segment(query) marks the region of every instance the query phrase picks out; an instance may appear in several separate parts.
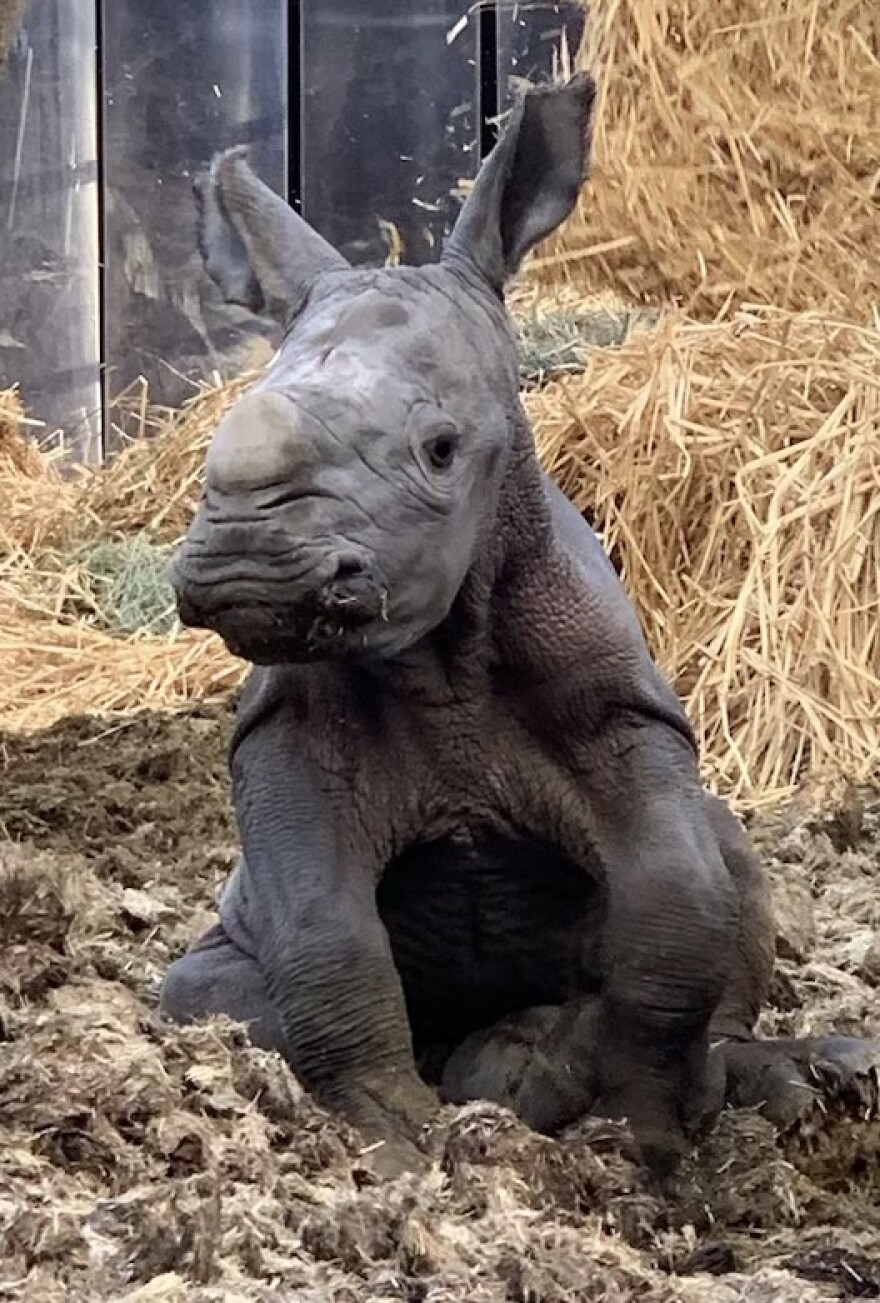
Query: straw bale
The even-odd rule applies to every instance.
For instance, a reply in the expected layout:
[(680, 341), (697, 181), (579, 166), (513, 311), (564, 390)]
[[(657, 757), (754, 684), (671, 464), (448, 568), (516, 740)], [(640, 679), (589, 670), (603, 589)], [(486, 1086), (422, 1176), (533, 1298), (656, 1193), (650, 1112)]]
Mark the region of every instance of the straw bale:
[(115, 637), (86, 620), (56, 620), (51, 609), (29, 601), (27, 593), (10, 594), (10, 585), (0, 582), (0, 652), (4, 671), (0, 679), (0, 721), (7, 730), (29, 730), (42, 728), (69, 714), (88, 713), (111, 716), (140, 708), (175, 709), (195, 698), (212, 699), (235, 688), (241, 681), (245, 666), (231, 658), (217, 639), (189, 630), (162, 637)]
[[(138, 707), (175, 708), (194, 698), (225, 694), (240, 682), (245, 668), (229, 656), (216, 638), (175, 627), (162, 637), (113, 637), (96, 599), (96, 559), (100, 554), (100, 539), (125, 538), (131, 558), (139, 555), (138, 539), (131, 540), (139, 514), (160, 534), (179, 498), (187, 502), (186, 518), (199, 492), (188, 498), (184, 466), (188, 457), (187, 412), (181, 414), (170, 438), (137, 444), (107, 472), (81, 471), (61, 477), (56, 459), (42, 452), (28, 435), (39, 423), (26, 417), (15, 390), (0, 391), (0, 651), (0, 719), (7, 728), (29, 730), (43, 727), (68, 714), (81, 712), (111, 715)], [(193, 453), (200, 466), (212, 414), (207, 410), (194, 424)], [(228, 386), (221, 399), (213, 392), (205, 402), (227, 404), (236, 386)], [(106, 494), (119, 495), (113, 512), (107, 507)], [(143, 469), (146, 465), (161, 478), (150, 481)], [(167, 413), (150, 419), (167, 420)]]
[(866, 779), (880, 769), (880, 332), (822, 315), (751, 309), (709, 326), (671, 317), (658, 331), (637, 333), (618, 349), (595, 351), (584, 375), (564, 378), (526, 397), (544, 462), (571, 498), (590, 515), (619, 564), (653, 649), (687, 701), (712, 779), (740, 797), (774, 796), (807, 773), (846, 772)]
[(586, 44), (579, 60), (597, 68), (601, 82), (593, 177), (575, 216), (533, 262), (532, 271), (549, 282), (569, 278), (582, 292), (610, 288), (637, 301), (682, 301), (698, 317), (713, 316), (725, 303), (757, 301), (794, 309), (823, 306), (867, 319), (880, 300), (880, 260), (877, 256), (880, 140), (880, 9), (862, 0), (710, 0), (599, 0), (591, 5)]

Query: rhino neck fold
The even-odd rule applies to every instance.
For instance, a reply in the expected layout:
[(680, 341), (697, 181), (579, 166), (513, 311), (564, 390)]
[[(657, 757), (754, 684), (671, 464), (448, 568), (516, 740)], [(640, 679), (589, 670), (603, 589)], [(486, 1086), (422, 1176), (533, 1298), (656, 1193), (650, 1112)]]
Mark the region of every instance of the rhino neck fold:
[(522, 407), (519, 403), (514, 423), (514, 434), (509, 463), (501, 489), (496, 519), (490, 537), (490, 548), (494, 558), (496, 575), (509, 574), (517, 567), (539, 564), (551, 546), (552, 536), (551, 516), (544, 486), (543, 474), (538, 459), (533, 435)]
[(541, 566), (552, 545), (552, 525), (541, 468), (538, 462), (533, 437), (521, 408), (516, 415), (512, 453), (500, 491), (497, 514), (487, 527), (482, 543), (461, 587), (449, 615), (426, 641), (445, 665), (450, 681), (458, 682), (462, 696), (482, 683), (498, 655), (497, 640), (498, 593), (521, 573)]

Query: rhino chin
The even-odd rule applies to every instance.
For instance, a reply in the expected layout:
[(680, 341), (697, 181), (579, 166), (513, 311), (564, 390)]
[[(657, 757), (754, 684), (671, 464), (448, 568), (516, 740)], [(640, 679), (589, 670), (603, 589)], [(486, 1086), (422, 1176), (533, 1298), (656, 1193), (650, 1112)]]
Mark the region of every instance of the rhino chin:
[(369, 629), (325, 629), (306, 638), (297, 637), (280, 631), (272, 635), (260, 636), (249, 634), (236, 635), (228, 632), (220, 634), (229, 651), (239, 658), (260, 666), (285, 665), (303, 665), (342, 661), (354, 664), (374, 664), (393, 661), (414, 650), (422, 641), (421, 637), (408, 637), (396, 634), (383, 624)]
[(226, 624), (218, 620), (213, 627), (233, 655), (250, 663), (263, 666), (282, 665), (303, 665), (329, 661), (359, 661), (375, 659), (378, 653), (371, 645), (368, 634), (362, 630), (328, 626), (314, 627), (322, 622), (316, 621), (310, 629), (293, 631), (280, 627), (270, 630), (247, 628), (244, 623)]

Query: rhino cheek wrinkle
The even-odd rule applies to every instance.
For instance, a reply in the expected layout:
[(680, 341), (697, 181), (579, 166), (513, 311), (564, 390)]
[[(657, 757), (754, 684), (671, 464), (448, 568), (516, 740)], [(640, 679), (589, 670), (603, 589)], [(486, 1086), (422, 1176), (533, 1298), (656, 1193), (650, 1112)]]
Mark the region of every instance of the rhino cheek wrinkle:
[(814, 1098), (812, 1067), (825, 1065), (843, 1082), (878, 1067), (880, 1045), (860, 1040), (759, 1041), (753, 1031), (771, 980), (775, 937), (767, 878), (736, 818), (701, 786), (693, 736), (678, 699), (651, 659), (633, 609), (595, 534), (541, 471), (518, 393), (518, 362), (503, 292), (527, 253), (572, 212), (588, 170), (595, 85), (585, 73), (563, 85), (531, 91), (516, 104), (435, 266), (355, 270), (250, 170), (240, 149), (219, 156), (197, 187), (201, 255), (226, 299), (275, 316), (285, 340), (266, 372), (220, 422), (207, 456), (204, 499), (171, 568), (183, 621), (215, 630), (236, 654), (252, 662), (231, 745), (232, 791), (243, 850), (210, 933), (168, 969), (160, 1006), (180, 1021), (220, 1012), (249, 1024), (254, 1041), (281, 1053), (307, 1088), (363, 1131), (372, 1167), (387, 1173), (416, 1166), (439, 1101), (486, 1097), (513, 1108), (532, 1126), (551, 1131), (590, 1111), (625, 1120), (652, 1171), (666, 1174), (725, 1103), (760, 1103), (775, 1122), (789, 1121)]

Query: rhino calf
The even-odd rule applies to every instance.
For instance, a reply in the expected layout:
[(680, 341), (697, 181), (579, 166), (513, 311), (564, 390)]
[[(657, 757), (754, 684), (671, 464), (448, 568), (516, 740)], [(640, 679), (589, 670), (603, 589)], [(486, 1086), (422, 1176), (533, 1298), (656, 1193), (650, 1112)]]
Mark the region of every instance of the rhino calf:
[(278, 357), (218, 425), (207, 455), (204, 499), (172, 567), (183, 622), (217, 631), (233, 652), (254, 663), (231, 742), (231, 773), (243, 855), (221, 901), (218, 924), (167, 972), (161, 1008), (180, 1021), (220, 1012), (249, 1023), (253, 1041), (281, 1052), (307, 1088), (382, 1145), (376, 1162), (390, 1170), (417, 1160), (419, 1136), (442, 1098), (486, 1097), (514, 1107), (528, 1123), (550, 1131), (588, 1110), (628, 1119), (646, 1162), (667, 1170), (724, 1100), (760, 1100), (780, 1120), (802, 1105), (816, 1061), (853, 1074), (876, 1062), (878, 1045), (853, 1041), (757, 1042), (752, 1033), (771, 978), (774, 934), (766, 879), (737, 820), (701, 787), (694, 737), (678, 700), (651, 660), (632, 607), (594, 533), (541, 471), (518, 394), (517, 350), (502, 296), (527, 252), (571, 213), (587, 171), (595, 88), (585, 75), (523, 96), (481, 171), (437, 266), (355, 270), (252, 174), (238, 150), (219, 156), (198, 189), (202, 257), (227, 299), (273, 315), (285, 328)]

